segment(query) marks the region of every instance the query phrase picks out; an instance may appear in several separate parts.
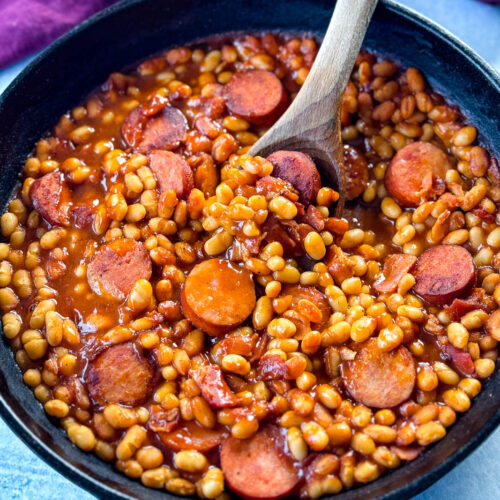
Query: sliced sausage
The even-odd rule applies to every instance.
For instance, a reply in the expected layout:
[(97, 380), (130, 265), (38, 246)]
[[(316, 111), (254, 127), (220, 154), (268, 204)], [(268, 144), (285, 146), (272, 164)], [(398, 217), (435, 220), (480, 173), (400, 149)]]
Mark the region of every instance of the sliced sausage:
[(174, 107), (166, 105), (160, 113), (150, 118), (146, 123), (143, 134), (143, 138), (138, 147), (139, 152), (146, 154), (155, 149), (173, 149), (179, 146), (179, 144), (185, 140), (188, 127), (186, 118), (180, 110)]
[(142, 106), (137, 106), (128, 114), (123, 123), (122, 128), (122, 135), (125, 142), (130, 148), (137, 148), (141, 141), (143, 136), (144, 127), (148, 119), (146, 115), (142, 113)]
[(237, 397), (228, 386), (223, 375), (222, 371), (218, 365), (206, 365), (195, 369), (190, 369), (189, 374), (199, 387), (203, 396), (211, 406), (218, 408), (233, 407), (237, 405), (239, 401)]
[(412, 356), (406, 347), (400, 346), (391, 352), (385, 352), (379, 349), (377, 340), (373, 338), (365, 342), (358, 347), (355, 359), (342, 362), (342, 378), (346, 388), (355, 400), (367, 406), (375, 408), (390, 408), (398, 405), (409, 398), (414, 388), (416, 379), (416, 367)]
[(192, 421), (185, 423), (180, 427), (171, 432), (158, 432), (159, 436), (163, 443), (170, 449), (175, 451), (190, 450), (195, 450), (203, 452), (207, 452), (216, 447), (222, 442), (226, 435), (225, 431), (221, 429), (211, 429), (203, 427)]
[(446, 190), (444, 180), (446, 172), (451, 166), (447, 156), (441, 149), (427, 142), (414, 142), (400, 149), (390, 162), (385, 177), (385, 185), (389, 193), (404, 207), (416, 207), (424, 201), (435, 199)]
[(241, 440), (229, 436), (222, 444), (221, 451), (221, 465), (227, 485), (237, 494), (249, 499), (275, 499), (283, 497), (290, 493), (298, 483), (299, 477), (291, 458), (284, 453), (284, 440), (277, 426), (271, 425), (263, 426), (251, 439)]
[(365, 189), (369, 179), (368, 163), (364, 155), (354, 147), (349, 145), (345, 145), (344, 150), (345, 187), (345, 196), (347, 200), (351, 200), (361, 195)]
[(55, 171), (43, 176), (35, 180), (31, 186), (30, 191), (30, 195), (34, 208), (52, 225), (65, 226), (69, 224), (70, 192), (61, 172)]
[(316, 196), (321, 186), (321, 180), (320, 175), (312, 159), (304, 153), (295, 151), (276, 151), (266, 158), (273, 164), (273, 176), (280, 178), (292, 184), (299, 193), (301, 203), (307, 205), (316, 200)]
[(255, 288), (251, 273), (247, 269), (242, 269), (224, 259), (211, 259), (200, 263), (194, 267), (188, 276), (184, 285), (181, 299), (185, 316), (195, 325), (211, 335), (217, 336), (229, 331), (239, 325), (252, 313), (256, 301)]
[(95, 403), (101, 406), (112, 404), (122, 404), (130, 406), (136, 406), (145, 402), (151, 394), (154, 388), (154, 370), (150, 363), (142, 354), (138, 353), (133, 344), (127, 343), (109, 347), (93, 360), (90, 364), (86, 374), (85, 379), (89, 393)]
[(402, 277), (412, 269), (418, 259), (414, 256), (406, 254), (390, 254), (385, 258), (382, 276), (374, 283), (374, 289), (379, 293), (391, 293), (395, 292)]
[(447, 304), (455, 298), (467, 294), (474, 285), (475, 281), (475, 266), (471, 255), (465, 248), (455, 245), (440, 245), (426, 250), (418, 259), (414, 270), (415, 282), (414, 291), (423, 298), (432, 304), (439, 305)]
[(293, 285), (286, 285), (283, 290), (283, 295), (291, 295), (293, 299), (291, 304), (291, 308), (296, 308), (302, 299), (307, 300), (311, 302), (318, 307), (322, 316), (321, 322), (313, 323), (311, 325), (313, 329), (323, 329), (328, 321), (332, 312), (327, 298), (323, 293), (313, 286)]
[(148, 163), (158, 183), (160, 191), (173, 190), (175, 191), (179, 199), (187, 199), (191, 191), (194, 187), (194, 178), (192, 170), (183, 158), (179, 155), (169, 151), (159, 150), (155, 150), (148, 154)]
[(132, 239), (122, 238), (112, 241), (101, 246), (92, 257), (87, 269), (87, 277), (90, 287), (96, 294), (115, 299), (124, 300), (136, 282), (140, 279), (150, 279), (152, 271), (152, 266), (148, 251), (144, 246)]
[(146, 154), (156, 149), (173, 149), (179, 146), (180, 143), (185, 140), (188, 128), (187, 120), (182, 112), (178, 109), (169, 105), (165, 105), (158, 113), (151, 116), (149, 108), (144, 108), (140, 105), (132, 110), (125, 120), (122, 127), (122, 135), (126, 143), (133, 148), (144, 154)]
[(263, 70), (251, 70), (235, 73), (223, 89), (223, 96), (225, 99), (227, 108), (234, 114), (251, 122), (256, 125), (263, 125), (274, 121), (285, 110), (289, 100), (285, 88), (277, 76), (273, 73)]

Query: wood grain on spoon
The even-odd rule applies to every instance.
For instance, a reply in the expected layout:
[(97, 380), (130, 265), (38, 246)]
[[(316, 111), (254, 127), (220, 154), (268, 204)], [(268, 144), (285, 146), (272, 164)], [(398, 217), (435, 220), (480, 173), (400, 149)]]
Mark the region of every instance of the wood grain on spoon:
[(336, 208), (337, 216), (342, 212), (344, 199), (343, 151), (340, 130), (340, 115), (344, 92), (370, 20), (378, 0), (338, 0), (327, 30), (314, 63), (304, 84), (292, 103), (281, 117), (252, 147), (248, 154), (266, 156), (275, 151), (282, 150), (300, 151), (309, 154), (316, 162), (325, 181), (339, 190), (340, 198)]

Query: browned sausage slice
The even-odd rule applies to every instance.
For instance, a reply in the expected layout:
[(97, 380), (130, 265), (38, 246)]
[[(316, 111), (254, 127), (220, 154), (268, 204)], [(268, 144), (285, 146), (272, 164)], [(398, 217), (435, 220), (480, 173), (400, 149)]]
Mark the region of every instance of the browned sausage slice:
[(146, 122), (143, 134), (143, 138), (138, 147), (139, 152), (146, 154), (155, 149), (173, 149), (179, 146), (179, 144), (185, 140), (188, 127), (187, 120), (181, 111), (173, 106), (166, 105), (161, 112), (153, 116)]
[(475, 266), (471, 254), (464, 248), (457, 245), (440, 245), (426, 250), (418, 259), (414, 272), (416, 282), (413, 291), (432, 304), (441, 305), (447, 304), (455, 298), (466, 294), (475, 284)]
[(288, 103), (288, 97), (286, 91), (278, 77), (273, 73), (263, 70), (251, 70), (235, 73), (223, 89), (223, 96), (226, 101), (227, 108), (234, 114), (249, 121), (254, 124), (261, 125), (271, 122), (279, 116), (285, 109)]
[(283, 497), (290, 493), (298, 483), (299, 477), (292, 459), (283, 452), (284, 440), (277, 426), (268, 425), (258, 430), (256, 435), (249, 439), (241, 440), (231, 437), (227, 438), (223, 443), (221, 449), (221, 465), (227, 485), (237, 494), (249, 499), (275, 499)]
[(146, 401), (153, 390), (154, 372), (150, 363), (143, 355), (138, 353), (132, 343), (126, 343), (109, 347), (91, 362), (85, 378), (89, 393), (95, 403), (101, 406), (109, 404), (122, 404), (132, 406), (136, 406)]
[(120, 300), (124, 299), (139, 279), (150, 279), (152, 271), (152, 266), (148, 251), (144, 246), (132, 239), (121, 238), (102, 245), (93, 256), (87, 268), (87, 277), (90, 287), (96, 294)]
[(242, 323), (252, 312), (256, 303), (255, 287), (251, 274), (248, 270), (239, 268), (227, 260), (221, 259), (209, 259), (195, 266), (187, 277), (182, 293), (182, 303), (185, 315), (194, 325), (212, 335), (218, 335), (227, 332)]
[(307, 205), (314, 201), (321, 186), (321, 179), (318, 171), (312, 159), (307, 155), (301, 152), (293, 151), (278, 151), (273, 153), (267, 158), (273, 165), (273, 176), (283, 179), (293, 185), (299, 192), (300, 198), (300, 202)]
[(402, 346), (390, 352), (380, 350), (376, 339), (370, 339), (359, 346), (355, 358), (342, 363), (342, 377), (345, 386), (355, 400), (367, 406), (375, 408), (390, 408), (398, 405), (409, 398), (413, 390), (416, 379), (416, 367), (412, 356), (406, 347)]
[(144, 127), (148, 119), (146, 115), (142, 113), (142, 106), (137, 106), (128, 114), (123, 123), (122, 128), (122, 135), (125, 142), (130, 148), (136, 148), (142, 140)]
[(55, 171), (43, 176), (34, 181), (30, 189), (30, 195), (34, 207), (50, 224), (55, 225), (65, 226), (69, 224), (70, 192), (61, 172)]
[(124, 121), (122, 128), (122, 135), (129, 147), (136, 148), (141, 153), (146, 154), (155, 149), (173, 149), (179, 146), (180, 143), (185, 140), (188, 128), (187, 120), (180, 110), (170, 105), (166, 105), (157, 113), (151, 116), (149, 110), (139, 106), (133, 109)]
[(179, 155), (169, 151), (159, 150), (155, 150), (148, 154), (149, 166), (156, 178), (161, 192), (168, 190), (174, 190), (179, 199), (186, 199), (194, 186), (194, 178), (192, 170), (183, 158)]
[(422, 201), (432, 200), (444, 192), (445, 188), (444, 180), (446, 172), (451, 166), (446, 154), (439, 148), (427, 142), (415, 142), (400, 149), (390, 163), (385, 176), (385, 185), (389, 193), (404, 207), (417, 207)]
[(390, 254), (385, 258), (382, 276), (374, 284), (374, 289), (380, 293), (391, 293), (395, 292), (402, 277), (411, 270), (417, 260), (415, 256), (404, 254)]
[(159, 432), (160, 438), (167, 447), (175, 451), (188, 450), (195, 450), (205, 452), (217, 447), (222, 441), (226, 434), (223, 429), (209, 429), (198, 425), (194, 422), (190, 421), (171, 432)]
[(361, 195), (365, 189), (369, 179), (368, 163), (364, 155), (354, 147), (346, 144), (344, 148), (345, 186), (345, 195), (347, 200), (351, 200)]

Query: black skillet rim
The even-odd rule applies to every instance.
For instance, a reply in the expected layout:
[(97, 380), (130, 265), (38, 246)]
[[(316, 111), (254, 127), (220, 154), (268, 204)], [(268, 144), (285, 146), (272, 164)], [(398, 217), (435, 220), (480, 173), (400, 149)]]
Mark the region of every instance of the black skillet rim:
[[(130, 499), (137, 498), (120, 492), (93, 478), (65, 460), (24, 425), (21, 419), (16, 416), (5, 399), (0, 388), (0, 415), (8, 426), (34, 453), (67, 479), (100, 498), (119, 499)], [(475, 435), (464, 445), (435, 467), (401, 487), (395, 489), (378, 497), (379, 500), (406, 499), (421, 492), (442, 477), (476, 449), (496, 428), (500, 423), (500, 404), (498, 410)], [(387, 9), (412, 22), (424, 31), (430, 32), (450, 46), (480, 72), (500, 90), (500, 76), (493, 67), (468, 46), (444, 28), (417, 12), (392, 0), (380, 0)], [(20, 82), (46, 60), (56, 50), (74, 36), (108, 16), (122, 11), (141, 3), (143, 0), (125, 0), (109, 7), (89, 18), (54, 42), (31, 61), (27, 66), (11, 83), (0, 97), (0, 109)], [(367, 485), (350, 491), (355, 494), (362, 492)], [(165, 492), (164, 498), (180, 498)], [(107, 468), (112, 466), (106, 463)], [(496, 376), (500, 376), (497, 371)]]

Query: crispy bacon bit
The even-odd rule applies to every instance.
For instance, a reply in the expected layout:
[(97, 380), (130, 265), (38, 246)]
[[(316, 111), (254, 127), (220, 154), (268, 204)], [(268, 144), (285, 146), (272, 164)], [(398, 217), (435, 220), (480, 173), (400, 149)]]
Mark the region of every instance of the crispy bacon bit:
[(495, 158), (491, 158), (488, 170), (488, 177), (491, 181), (494, 187), (495, 186), (499, 186), (500, 184), (500, 167), (497, 160)]
[(154, 115), (158, 113), (167, 105), (169, 101), (164, 97), (158, 94), (156, 94), (152, 97), (142, 105), (141, 111), (144, 116), (150, 116)]
[(277, 354), (271, 354), (263, 357), (259, 362), (258, 370), (259, 378), (263, 380), (275, 380), (279, 379), (283, 380), (287, 378), (287, 368), (285, 360)]
[(399, 459), (408, 461), (413, 460), (419, 456), (426, 447), (420, 446), (391, 446), (389, 449), (397, 455)]
[(472, 292), (470, 296), (464, 299), (454, 299), (451, 305), (445, 307), (445, 311), (447, 311), (452, 321), (458, 321), (466, 314), (474, 310), (481, 309), (487, 311), (489, 308), (486, 299), (485, 289), (480, 288), (475, 288)]
[(218, 446), (226, 435), (223, 429), (211, 429), (202, 427), (193, 421), (188, 421), (173, 431), (168, 433), (159, 433), (160, 438), (168, 448), (175, 451), (188, 450), (196, 450), (206, 452)]
[(383, 270), (383, 276), (376, 281), (374, 285), (375, 290), (380, 293), (391, 293), (395, 292), (402, 277), (411, 270), (417, 260), (415, 256), (404, 254), (391, 254), (385, 258)]
[(295, 257), (300, 256), (304, 254), (302, 243), (306, 235), (314, 229), (307, 224), (299, 224), (293, 220), (283, 220), (272, 214), (267, 219), (261, 230), (265, 236), (264, 238), (266, 242), (277, 241), (281, 243), (286, 254)]
[(342, 236), (348, 229), (349, 225), (347, 220), (334, 217), (329, 217), (325, 223), (325, 229), (337, 235)]
[(351, 263), (346, 255), (341, 248), (336, 245), (332, 245), (328, 250), (328, 254), (326, 260), (328, 270), (334, 279), (336, 283), (340, 285), (344, 280), (352, 277), (353, 273)]
[(233, 333), (229, 334), (215, 345), (212, 351), (213, 355), (220, 359), (227, 354), (237, 354), (246, 357), (252, 356), (259, 337), (257, 334), (247, 335), (240, 335)]
[(303, 223), (307, 224), (312, 227), (319, 232), (323, 231), (325, 227), (325, 219), (319, 210), (313, 205), (309, 205), (305, 211), (305, 213), (301, 216), (299, 221)]
[(199, 368), (190, 370), (189, 374), (200, 388), (203, 396), (211, 406), (218, 408), (233, 407), (238, 404), (238, 398), (230, 389), (225, 380), (220, 367), (213, 365), (206, 365)]
[(176, 429), (180, 422), (180, 413), (179, 408), (164, 409), (160, 405), (152, 404), (149, 409), (149, 419), (146, 426), (153, 432), (170, 432)]
[(283, 196), (295, 202), (299, 199), (297, 190), (286, 180), (268, 175), (259, 179), (256, 184), (257, 193), (265, 196), (268, 201), (278, 196)]
[(490, 223), (494, 223), (495, 221), (495, 215), (487, 212), (482, 208), (478, 207), (472, 210), (473, 214), (477, 216), (484, 220), (485, 222)]
[(459, 349), (452, 345), (446, 345), (442, 347), (442, 351), (447, 358), (450, 359), (455, 366), (462, 374), (467, 375), (474, 375), (475, 371), (474, 365), (470, 354), (463, 351)]

